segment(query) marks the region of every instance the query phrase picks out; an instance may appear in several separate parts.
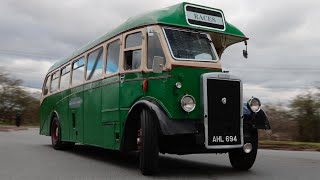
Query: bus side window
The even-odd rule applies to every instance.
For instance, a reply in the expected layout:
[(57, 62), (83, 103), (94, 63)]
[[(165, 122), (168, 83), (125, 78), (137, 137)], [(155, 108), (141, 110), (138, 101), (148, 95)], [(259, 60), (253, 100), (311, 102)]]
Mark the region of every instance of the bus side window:
[(49, 91), (50, 80), (50, 76), (47, 76), (45, 82), (43, 89), (43, 96), (47, 95)]
[(65, 66), (67, 67), (62, 68), (61, 73), (60, 88), (60, 90), (64, 90), (68, 88), (69, 88), (70, 78), (70, 65)]
[(152, 36), (148, 36), (147, 54), (147, 67), (148, 69), (152, 69), (153, 62), (154, 56), (159, 56), (164, 58), (164, 64), (166, 64), (166, 61), (164, 53), (160, 43), (160, 41), (157, 33), (153, 33), (153, 35)]
[(103, 47), (100, 47), (100, 48), (92, 52), (88, 55), (87, 71), (87, 75), (86, 79), (88, 80), (92, 80), (97, 79), (102, 76), (103, 58)]
[(84, 57), (81, 58), (77, 60), (73, 63), (72, 72), (72, 86), (75, 86), (83, 83), (84, 75)]
[(110, 74), (118, 72), (119, 57), (120, 51), (120, 42), (121, 41), (117, 40), (108, 45), (107, 55), (106, 70), (106, 74)]
[[(142, 37), (142, 33), (140, 32), (132, 34), (131, 34), (127, 36), (125, 45), (124, 56), (125, 60), (124, 65), (124, 69), (126, 70), (130, 70), (139, 69), (141, 64), (141, 53)], [(131, 48), (127, 50), (126, 50), (127, 48)]]
[(51, 93), (56, 92), (59, 88), (59, 71), (56, 71), (56, 72), (52, 74), (51, 79), (51, 84), (50, 91)]

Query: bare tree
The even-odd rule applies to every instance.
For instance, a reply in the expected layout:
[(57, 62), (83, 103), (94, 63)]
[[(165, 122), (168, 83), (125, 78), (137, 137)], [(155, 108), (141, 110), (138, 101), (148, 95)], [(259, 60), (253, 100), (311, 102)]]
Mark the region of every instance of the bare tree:
[(269, 120), (272, 127), (272, 132), (271, 134), (267, 133), (264, 131), (260, 131), (259, 134), (259, 139), (276, 140), (285, 140), (287, 141), (296, 139), (297, 125), (296, 121), (294, 121), (292, 116), (289, 110), (283, 107), (285, 106), (281, 105), (267, 104), (264, 108), (268, 115)]
[[(22, 80), (11, 78), (10, 79), (10, 74), (3, 71), (0, 71), (0, 120), (3, 121), (12, 121), (15, 117), (16, 113), (26, 114), (26, 113), (28, 109), (29, 108), (33, 109), (33, 113), (38, 111), (39, 105), (38, 101), (34, 98), (32, 97), (25, 91), (20, 87), (22, 84)], [(37, 117), (38, 113), (34, 116), (32, 117)], [(39, 118), (35, 118), (36, 120)]]
[(292, 101), (291, 105), (292, 109), (292, 113), (294, 117), (298, 124), (299, 129), (298, 132), (298, 136), (299, 140), (304, 141), (320, 142), (320, 97), (319, 93), (315, 93), (309, 92), (305, 94), (299, 95)]

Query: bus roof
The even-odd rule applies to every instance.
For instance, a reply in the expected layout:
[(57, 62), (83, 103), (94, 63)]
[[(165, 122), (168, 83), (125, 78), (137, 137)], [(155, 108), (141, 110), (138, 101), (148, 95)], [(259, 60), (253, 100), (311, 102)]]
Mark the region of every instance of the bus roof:
[[(130, 18), (125, 22), (116, 28), (109, 32), (108, 32), (77, 50), (71, 55), (58, 61), (53, 65), (51, 67), (48, 72), (52, 71), (76, 57), (88, 50), (119, 34), (127, 31), (133, 29), (144, 26), (157, 24), (178, 26), (183, 27), (191, 28), (219, 33), (227, 35), (236, 36), (244, 39), (248, 39), (240, 30), (226, 21), (223, 16), (223, 12), (221, 10), (209, 7), (207, 7), (190, 3), (183, 2), (183, 3), (178, 4), (165, 8), (149, 12)], [(224, 23), (224, 29), (218, 29), (202, 26), (194, 26), (187, 22), (186, 14), (186, 10), (185, 8), (187, 5), (199, 7), (210, 11), (210, 10), (214, 11), (221, 12)]]

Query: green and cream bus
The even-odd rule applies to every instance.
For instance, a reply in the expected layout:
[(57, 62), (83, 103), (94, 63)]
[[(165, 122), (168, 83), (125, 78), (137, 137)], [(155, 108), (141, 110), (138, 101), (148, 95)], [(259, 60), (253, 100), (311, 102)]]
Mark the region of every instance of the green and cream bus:
[(258, 143), (257, 129), (271, 129), (265, 112), (260, 108), (261, 104), (258, 98), (251, 98), (245, 104), (242, 95), (242, 81), (229, 73), (222, 70), (221, 57), (226, 48), (233, 44), (249, 40), (239, 29), (227, 22), (222, 11), (218, 9), (187, 3), (182, 3), (167, 8), (154, 11), (131, 18), (112, 31), (105, 34), (76, 51), (70, 56), (55, 63), (49, 70), (44, 80), (42, 93), (40, 114), (41, 118), (40, 129), (40, 134), (51, 136), (53, 149), (64, 149), (72, 147), (76, 143), (95, 146), (124, 152), (137, 151), (140, 155), (140, 168), (143, 174), (151, 174), (157, 171), (159, 153), (183, 154), (200, 153), (229, 153), (231, 165), (236, 169), (245, 170), (250, 169), (256, 158)]

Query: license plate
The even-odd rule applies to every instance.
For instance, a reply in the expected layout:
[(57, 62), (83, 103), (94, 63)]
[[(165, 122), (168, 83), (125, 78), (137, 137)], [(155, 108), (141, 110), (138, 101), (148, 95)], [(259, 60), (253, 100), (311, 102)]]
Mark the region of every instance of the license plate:
[(213, 136), (212, 141), (214, 143), (234, 143), (238, 142), (238, 139), (240, 139), (236, 136)]

